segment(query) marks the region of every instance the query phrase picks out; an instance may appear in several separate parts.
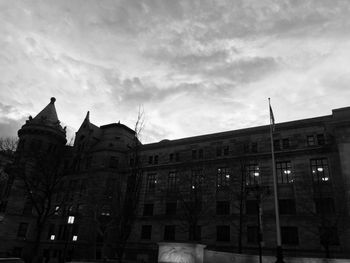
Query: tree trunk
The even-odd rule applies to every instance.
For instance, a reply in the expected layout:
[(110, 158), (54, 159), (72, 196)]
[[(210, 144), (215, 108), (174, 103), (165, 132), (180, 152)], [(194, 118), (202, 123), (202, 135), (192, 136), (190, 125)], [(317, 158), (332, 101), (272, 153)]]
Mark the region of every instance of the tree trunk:
[(38, 251), (40, 246), (40, 242), (42, 231), (43, 224), (38, 223), (36, 227), (36, 232), (35, 236), (34, 245), (33, 250), (32, 248), (30, 259), (31, 263), (34, 263), (38, 262)]
[(330, 250), (329, 245), (326, 245), (325, 248), (326, 256), (325, 254), (326, 258), (330, 258)]

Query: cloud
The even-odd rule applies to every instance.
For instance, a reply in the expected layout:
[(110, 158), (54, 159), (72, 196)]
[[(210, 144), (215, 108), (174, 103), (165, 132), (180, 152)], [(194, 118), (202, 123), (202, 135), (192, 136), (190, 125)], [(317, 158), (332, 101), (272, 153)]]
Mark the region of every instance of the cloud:
[[(15, 122), (25, 116), (37, 114), (49, 101), (52, 96), (57, 98), (56, 106), (59, 118), (73, 129), (78, 129), (87, 111), (91, 109), (91, 119), (98, 125), (119, 121), (133, 127), (139, 104), (143, 105), (148, 117), (147, 140), (161, 140), (161, 137), (174, 138), (264, 124), (269, 121), (266, 111), (266, 97), (272, 96), (277, 116), (281, 121), (330, 113), (330, 109), (347, 105), (348, 92), (346, 88), (349, 72), (350, 23), (348, 19), (350, 12), (350, 3), (342, 0), (311, 0), (307, 1), (281, 0), (258, 1), (254, 0), (208, 0), (178, 1), (140, 0), (72, 1), (62, 0), (54, 3), (46, 1), (4, 1), (0, 3), (0, 74), (0, 119), (5, 131), (16, 126)], [(296, 105), (294, 109), (283, 105)]]
[(1, 137), (15, 137), (17, 136), (17, 132), (25, 122), (26, 117), (18, 120), (16, 120), (4, 117), (0, 117), (0, 125)]

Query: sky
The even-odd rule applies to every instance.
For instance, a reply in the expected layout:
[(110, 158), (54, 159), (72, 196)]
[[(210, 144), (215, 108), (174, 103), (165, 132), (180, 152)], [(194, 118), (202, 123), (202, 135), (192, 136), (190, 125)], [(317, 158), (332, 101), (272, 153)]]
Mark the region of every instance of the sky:
[(68, 137), (74, 136), (89, 109), (91, 122), (99, 126), (120, 121), (133, 129), (140, 106), (143, 110), (145, 118), (142, 139), (145, 143), (265, 125), (269, 123), (268, 97), (271, 97), (276, 123), (331, 114), (332, 109), (350, 106), (350, 1), (346, 0), (145, 0), (10, 0), (0, 0), (0, 136), (15, 136), (30, 114), (34, 116), (49, 103), (51, 97), (55, 97), (57, 113), (62, 124), (68, 128)]

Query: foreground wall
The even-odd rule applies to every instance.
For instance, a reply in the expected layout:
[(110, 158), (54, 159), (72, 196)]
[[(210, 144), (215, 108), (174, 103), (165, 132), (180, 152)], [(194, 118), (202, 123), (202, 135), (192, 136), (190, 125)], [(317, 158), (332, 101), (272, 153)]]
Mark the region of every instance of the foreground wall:
[[(192, 243), (176, 243), (160, 242), (159, 244), (158, 261), (160, 263), (255, 263), (259, 263), (259, 256), (257, 255), (238, 254), (232, 253), (214, 251), (205, 249), (205, 245), (198, 244)], [(284, 258), (284, 263), (350, 263), (349, 259), (336, 259), (314, 258), (288, 257)], [(276, 261), (276, 256), (263, 256), (262, 261), (264, 263), (270, 263)]]
[[(234, 253), (221, 252), (206, 250), (204, 250), (204, 263), (214, 263), (212, 262), (219, 263), (252, 263), (259, 262), (259, 256), (255, 255), (234, 254)], [(335, 259), (313, 258), (287, 258), (283, 259), (285, 263), (349, 263), (349, 259)], [(276, 257), (272, 256), (263, 256), (262, 263), (270, 263), (276, 261)]]

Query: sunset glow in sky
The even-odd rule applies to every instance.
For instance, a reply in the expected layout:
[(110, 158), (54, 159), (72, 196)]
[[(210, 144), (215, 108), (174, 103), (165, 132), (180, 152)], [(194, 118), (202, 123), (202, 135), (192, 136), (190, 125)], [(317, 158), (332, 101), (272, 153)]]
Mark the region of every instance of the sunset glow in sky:
[(268, 97), (271, 97), (276, 122), (280, 122), (331, 114), (331, 109), (350, 106), (350, 1), (346, 0), (174, 0), (38, 0), (32, 1), (0, 0), (0, 136), (14, 136), (30, 114), (34, 116), (49, 103), (51, 97), (56, 97), (56, 107), (59, 118), (72, 134), (78, 129), (86, 114), (90, 109), (90, 121), (99, 126), (119, 121), (133, 128), (140, 104), (144, 109), (145, 115), (144, 142), (152, 142), (262, 125), (269, 124)]

